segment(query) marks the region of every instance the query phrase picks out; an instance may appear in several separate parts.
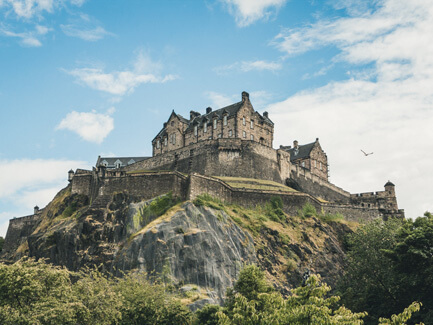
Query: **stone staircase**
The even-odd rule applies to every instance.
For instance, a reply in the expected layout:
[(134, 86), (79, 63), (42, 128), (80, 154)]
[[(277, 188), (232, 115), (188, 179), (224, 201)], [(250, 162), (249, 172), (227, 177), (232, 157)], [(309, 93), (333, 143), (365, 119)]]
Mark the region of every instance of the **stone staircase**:
[(105, 209), (110, 202), (111, 200), (111, 196), (107, 195), (103, 195), (101, 196), (97, 196), (95, 200), (92, 203), (90, 207), (90, 208), (97, 209)]

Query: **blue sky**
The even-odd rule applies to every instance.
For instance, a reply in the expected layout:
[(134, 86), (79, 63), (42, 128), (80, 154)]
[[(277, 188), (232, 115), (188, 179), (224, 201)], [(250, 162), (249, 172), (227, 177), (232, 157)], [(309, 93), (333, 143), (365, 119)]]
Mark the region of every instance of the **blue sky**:
[[(433, 208), (430, 186), (433, 181), (432, 163), (433, 87), (433, 7), (432, 1), (375, 0), (366, 5), (365, 1), (265, 0), (149, 1), (140, 0), (0, 0), (0, 233), (5, 236), (8, 221), (11, 217), (31, 214), (34, 205), (44, 207), (65, 184), (68, 169), (93, 167), (98, 155), (151, 156), (150, 142), (173, 109), (186, 117), (191, 109), (203, 112), (207, 106), (216, 108), (239, 101), (243, 90), (249, 91), (254, 108), (260, 112), (267, 110), (275, 124), (274, 148), (298, 139), (301, 144), (312, 142), (318, 137), (329, 158), (331, 182), (353, 193), (383, 190), (383, 185), (389, 180), (395, 183), (400, 207), (405, 209), (408, 217), (416, 217)], [(375, 153), (365, 158), (360, 149)]]

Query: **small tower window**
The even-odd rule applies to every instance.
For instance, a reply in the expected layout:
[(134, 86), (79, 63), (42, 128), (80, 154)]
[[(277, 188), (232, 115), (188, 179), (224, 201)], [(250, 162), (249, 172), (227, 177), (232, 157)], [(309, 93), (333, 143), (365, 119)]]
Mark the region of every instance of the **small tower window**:
[(246, 123), (246, 120), (244, 116), (242, 119), (242, 123), (245, 127)]
[(243, 131), (243, 138), (246, 138), (246, 131)]
[(252, 119), (250, 122), (250, 128), (253, 129), (254, 127), (254, 122)]
[(227, 124), (227, 116), (226, 114), (223, 118), (223, 123), (225, 127)]
[(213, 122), (213, 129), (216, 129), (217, 127), (217, 119), (214, 119)]

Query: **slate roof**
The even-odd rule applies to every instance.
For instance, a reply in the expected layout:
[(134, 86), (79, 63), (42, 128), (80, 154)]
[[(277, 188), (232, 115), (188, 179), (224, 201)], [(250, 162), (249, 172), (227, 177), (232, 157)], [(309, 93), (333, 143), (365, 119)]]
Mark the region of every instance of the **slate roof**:
[(388, 180), (388, 182), (384, 185), (385, 187), (388, 186), (395, 186), (393, 183)]
[[(120, 161), (122, 167), (150, 158), (151, 157), (101, 157), (99, 156), (97, 161), (96, 163), (96, 167), (98, 167), (104, 165), (108, 168), (116, 168), (116, 161)], [(106, 164), (103, 163), (106, 162)]]
[(312, 142), (314, 143), (311, 143), (303, 145), (298, 145), (298, 150), (297, 150), (294, 148), (286, 149), (287, 147), (286, 148), (282, 147), (284, 150), (290, 153), (290, 157), (291, 161), (295, 161), (295, 160), (308, 158), (310, 155), (311, 151), (313, 148), (316, 142)]
[(241, 101), (219, 109), (206, 114), (201, 115), (196, 117), (191, 121), (189, 121), (189, 124), (186, 130), (186, 131), (190, 130), (196, 125), (202, 125), (206, 120), (208, 121), (212, 121), (216, 116), (218, 120), (222, 119), (225, 114), (227, 114), (228, 118), (232, 116), (237, 115), (236, 114), (242, 106), (243, 102)]
[[(176, 114), (173, 110), (168, 120), (174, 115), (178, 117), (183, 123), (188, 124), (187, 128), (186, 128), (185, 132), (192, 130), (195, 125), (202, 125), (207, 120), (208, 122), (212, 121), (215, 117), (220, 121), (226, 113), (228, 118), (234, 116), (239, 110), (245, 102), (241, 101), (205, 114), (196, 116), (192, 120), (188, 120), (179, 114)], [(167, 134), (165, 126), (163, 127), (158, 134), (154, 137), (153, 141), (158, 138), (163, 138)], [(263, 115), (259, 114), (260, 118), (262, 121), (271, 125), (275, 124), (267, 117)]]

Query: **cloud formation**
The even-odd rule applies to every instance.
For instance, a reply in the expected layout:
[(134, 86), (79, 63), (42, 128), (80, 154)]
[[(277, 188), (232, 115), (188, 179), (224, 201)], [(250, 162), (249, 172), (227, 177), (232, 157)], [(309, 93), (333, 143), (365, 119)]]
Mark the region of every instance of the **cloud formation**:
[[(433, 151), (425, 149), (431, 146), (431, 126), (433, 122), (433, 31), (433, 3), (424, 1), (378, 0), (376, 8), (356, 7), (352, 1), (348, 10), (349, 16), (331, 21), (319, 21), (302, 29), (286, 30), (276, 37), (277, 45), (280, 50), (292, 55), (325, 46), (335, 46), (340, 52), (333, 60), (352, 64), (353, 70), (348, 72), (349, 79), (330, 83), (322, 87), (300, 92), (279, 103), (275, 103), (269, 107), (273, 119), (279, 121), (276, 132), (277, 144), (291, 142), (295, 137), (307, 144), (320, 134), (322, 145), (330, 158), (332, 181), (354, 192), (379, 190), (389, 178), (397, 185), (400, 206), (406, 208), (408, 217), (415, 217), (432, 208), (425, 204), (431, 201), (427, 187), (433, 180), (433, 174), (427, 172), (433, 158)], [(360, 149), (375, 152), (371, 157), (362, 157)], [(414, 189), (420, 192), (413, 196)]]
[(239, 27), (245, 27), (253, 23), (258, 20), (267, 19), (280, 8), (285, 4), (287, 0), (222, 0), (225, 5), (227, 6), (229, 13), (235, 17), (236, 22)]
[(4, 27), (0, 27), (0, 34), (1, 34), (8, 37), (12, 37), (20, 39), (20, 42), (22, 46), (29, 47), (38, 47), (42, 46), (42, 42), (40, 40), (41, 37), (51, 31), (51, 28), (45, 27), (47, 26), (36, 25), (34, 30), (32, 31), (17, 33), (10, 30)]
[(86, 0), (25, 0), (2, 0), (0, 3), (0, 9), (3, 7), (11, 11), (19, 18), (30, 19), (36, 16), (42, 15), (45, 12), (49, 13), (53, 13), (55, 9), (62, 7), (69, 3), (75, 6), (81, 6)]
[(0, 160), (0, 201), (7, 203), (10, 210), (0, 212), (0, 236), (5, 236), (9, 219), (16, 216), (28, 215), (33, 212), (33, 207), (37, 205), (42, 208), (52, 199), (57, 192), (67, 184), (67, 172), (71, 169), (90, 167), (90, 164), (81, 161), (65, 160), (41, 159), (19, 159), (15, 160)]
[(114, 128), (114, 120), (110, 115), (115, 111), (112, 109), (106, 114), (96, 113), (95, 111), (89, 112), (79, 112), (73, 111), (67, 114), (67, 116), (57, 125), (56, 130), (69, 130), (78, 134), (82, 138), (87, 141), (95, 143), (100, 144), (105, 138)]
[(150, 72), (159, 70), (161, 66), (159, 63), (155, 63), (147, 56), (142, 53), (140, 53), (134, 65), (134, 69), (131, 71), (127, 70), (123, 71), (114, 71), (110, 73), (106, 73), (102, 69), (96, 68), (81, 68), (70, 70), (64, 70), (69, 74), (76, 77), (77, 81), (94, 89), (106, 92), (115, 95), (121, 96), (133, 92), (135, 88), (141, 84), (150, 83), (166, 83), (164, 82), (175, 80), (177, 76), (170, 74), (163, 76), (161, 76), (157, 73)]
[(224, 74), (229, 73), (235, 71), (245, 72), (256, 71), (270, 71), (274, 72), (278, 70), (282, 69), (282, 64), (278, 62), (269, 61), (261, 60), (254, 61), (246, 61), (236, 62), (232, 64), (215, 68), (214, 71), (218, 74)]
[(110, 33), (100, 26), (98, 22), (87, 15), (81, 14), (78, 18), (73, 20), (67, 24), (61, 24), (60, 26), (63, 32), (67, 35), (72, 37), (76, 37), (86, 41), (96, 41), (101, 39), (107, 36), (113, 36), (114, 34)]

